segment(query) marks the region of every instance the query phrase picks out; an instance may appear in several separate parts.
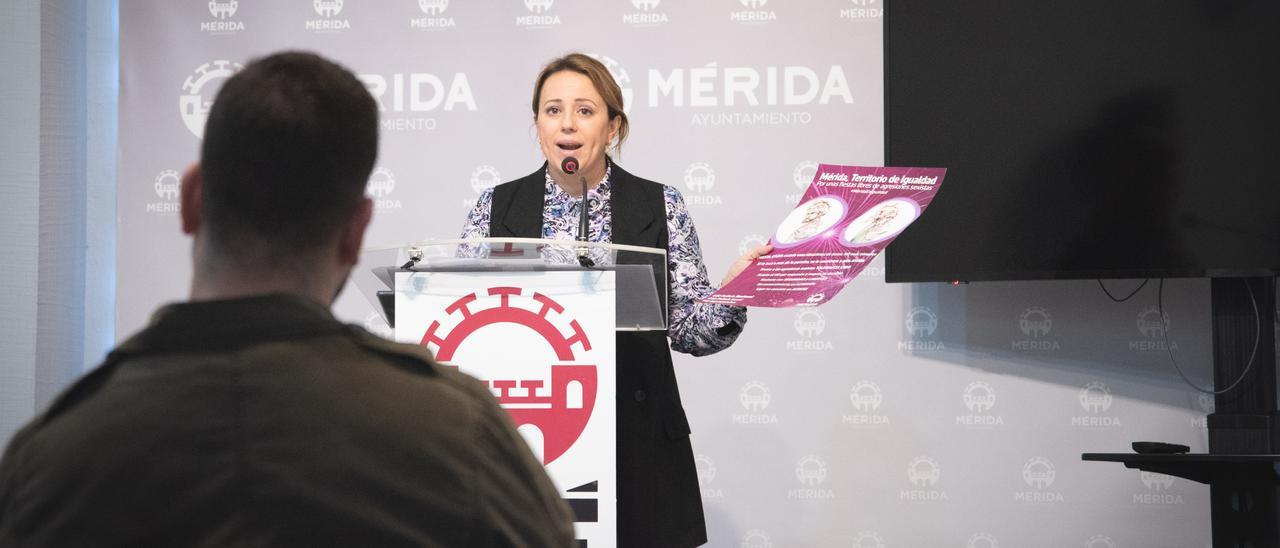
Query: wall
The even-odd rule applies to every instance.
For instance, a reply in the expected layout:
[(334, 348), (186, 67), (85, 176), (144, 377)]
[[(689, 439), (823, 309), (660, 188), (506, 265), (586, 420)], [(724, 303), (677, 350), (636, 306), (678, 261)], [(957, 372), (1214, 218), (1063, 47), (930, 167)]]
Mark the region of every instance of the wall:
[(0, 292), (0, 348), (0, 444), (90, 366), (99, 361), (113, 342), (114, 326), (115, 214), (115, 129), (117, 6), (113, 1), (89, 2), (79, 1), (14, 2), (0, 25), (0, 65), (6, 68), (6, 81), (0, 100), (5, 122), (0, 130), (0, 187), (3, 193), (0, 217)]

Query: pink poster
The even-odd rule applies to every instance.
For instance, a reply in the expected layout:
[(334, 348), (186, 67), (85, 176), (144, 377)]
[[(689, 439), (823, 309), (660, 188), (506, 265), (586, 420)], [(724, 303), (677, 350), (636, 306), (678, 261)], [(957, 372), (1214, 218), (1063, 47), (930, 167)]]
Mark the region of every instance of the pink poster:
[(828, 301), (856, 276), (899, 234), (922, 214), (934, 197), (945, 175), (945, 168), (867, 167), (822, 164), (796, 207), (779, 223), (770, 240), (775, 250), (760, 258), (727, 285), (702, 300), (706, 302), (767, 307), (817, 306)]

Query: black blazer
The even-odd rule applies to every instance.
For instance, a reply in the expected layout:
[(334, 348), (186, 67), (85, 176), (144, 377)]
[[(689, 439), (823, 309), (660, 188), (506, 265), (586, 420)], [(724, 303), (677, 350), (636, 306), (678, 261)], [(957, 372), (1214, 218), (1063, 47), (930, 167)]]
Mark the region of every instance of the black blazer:
[[(617, 337), (617, 441), (619, 545), (625, 547), (690, 547), (707, 542), (698, 481), (689, 438), (690, 428), (681, 403), (665, 332), (618, 332)], [(610, 175), (612, 211), (611, 231), (613, 243), (667, 249), (669, 238), (662, 184), (635, 177), (613, 163)], [(546, 163), (537, 172), (494, 188), (489, 233), (493, 237), (542, 237)], [(666, 270), (666, 265), (653, 265)]]

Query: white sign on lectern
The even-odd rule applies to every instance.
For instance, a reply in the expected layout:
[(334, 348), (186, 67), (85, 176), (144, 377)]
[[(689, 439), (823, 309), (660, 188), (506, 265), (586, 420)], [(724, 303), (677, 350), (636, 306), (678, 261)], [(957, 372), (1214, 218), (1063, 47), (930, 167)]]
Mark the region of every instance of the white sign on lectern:
[(666, 331), (667, 259), (665, 249), (606, 243), (517, 238), (475, 238), (462, 240), (440, 240), (364, 249), (351, 277), (354, 283), (394, 330), (397, 341), (426, 346), (440, 362), (485, 381), (510, 416), (575, 513), (577, 537), (593, 548), (617, 546), (616, 413), (616, 333), (620, 331)]

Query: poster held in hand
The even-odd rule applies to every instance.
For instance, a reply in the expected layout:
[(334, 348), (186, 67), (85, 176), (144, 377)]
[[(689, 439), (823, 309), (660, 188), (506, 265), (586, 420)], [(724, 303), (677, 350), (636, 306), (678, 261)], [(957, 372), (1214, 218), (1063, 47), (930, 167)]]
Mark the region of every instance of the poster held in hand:
[(945, 175), (946, 168), (870, 167), (821, 164), (799, 203), (780, 223), (768, 242), (775, 247), (771, 253), (761, 257), (726, 285), (702, 300), (706, 302), (747, 306), (774, 307), (817, 306), (828, 301), (863, 270), (885, 247), (923, 213), (938, 191)]

